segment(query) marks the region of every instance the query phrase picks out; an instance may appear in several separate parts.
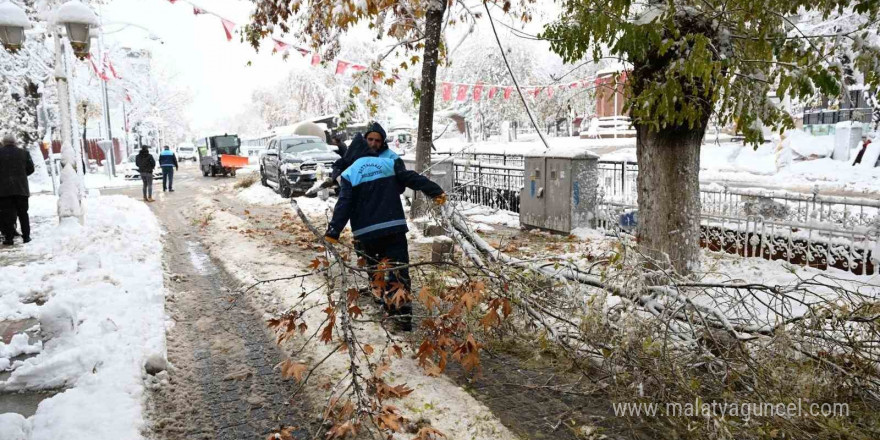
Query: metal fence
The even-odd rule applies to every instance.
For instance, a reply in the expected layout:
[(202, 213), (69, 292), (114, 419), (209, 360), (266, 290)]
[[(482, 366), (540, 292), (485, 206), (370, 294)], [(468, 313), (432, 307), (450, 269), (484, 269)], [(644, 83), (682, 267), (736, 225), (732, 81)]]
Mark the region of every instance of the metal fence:
[(455, 192), (465, 201), (494, 208), (506, 210), (519, 213), (519, 194), (524, 185), (524, 170), (523, 166), (518, 167), (484, 163), (479, 161), (454, 159), (454, 180)]
[(635, 204), (636, 198), (636, 180), (638, 173), (638, 167), (636, 162), (624, 161), (598, 161), (598, 166), (599, 184), (605, 200), (612, 201), (619, 203), (630, 203)]
[[(823, 269), (833, 267), (859, 274), (876, 274), (879, 268), (872, 260), (871, 251), (880, 247), (880, 200), (821, 195), (818, 191), (808, 194), (727, 187), (715, 184), (704, 187), (701, 191), (701, 245), (709, 249), (749, 257), (760, 257)], [(637, 171), (636, 164), (620, 162), (614, 163), (600, 163), (600, 202), (597, 208), (597, 226), (606, 229), (615, 229), (631, 232), (634, 225), (629, 214), (637, 210), (637, 201), (633, 176)]]
[(454, 154), (450, 152), (435, 153), (435, 155), (442, 157), (447, 156), (454, 156), (457, 158), (473, 161), (478, 161), (485, 165), (500, 165), (524, 168), (525, 164), (524, 156), (499, 153), (467, 153), (461, 152)]

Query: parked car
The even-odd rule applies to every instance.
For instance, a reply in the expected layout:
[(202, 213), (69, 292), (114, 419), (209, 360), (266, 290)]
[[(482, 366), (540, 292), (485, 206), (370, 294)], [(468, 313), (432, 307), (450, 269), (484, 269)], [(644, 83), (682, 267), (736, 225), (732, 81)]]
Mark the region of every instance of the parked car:
[(261, 181), (264, 186), (273, 187), (281, 196), (286, 198), (298, 193), (303, 193), (312, 187), (317, 179), (317, 174), (322, 173), (330, 174), (333, 163), (341, 157), (322, 139), (314, 136), (288, 135), (282, 135), (271, 139), (265, 153), (260, 158), (260, 169)]
[[(123, 175), (126, 180), (140, 180), (140, 173), (135, 162), (137, 154), (133, 154), (128, 157), (124, 163), (119, 166), (123, 169)], [(162, 179), (162, 174), (161, 168), (159, 165), (159, 157), (154, 153), (151, 154), (156, 162), (156, 166), (153, 173), (154, 179)]]
[(196, 149), (194, 145), (190, 143), (181, 143), (176, 150), (176, 154), (179, 161), (191, 161), (195, 162), (197, 160), (197, 156)]

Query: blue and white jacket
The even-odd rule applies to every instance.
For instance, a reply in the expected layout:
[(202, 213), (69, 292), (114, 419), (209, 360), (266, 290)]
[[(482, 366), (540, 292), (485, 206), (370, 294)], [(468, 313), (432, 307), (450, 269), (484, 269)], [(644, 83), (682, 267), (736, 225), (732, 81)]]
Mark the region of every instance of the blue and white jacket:
[(159, 165), (162, 167), (172, 167), (179, 168), (177, 159), (175, 154), (170, 150), (162, 150), (159, 155)]
[(424, 192), (429, 197), (436, 197), (444, 193), (441, 187), (427, 178), (413, 171), (407, 170), (402, 160), (393, 152), (385, 147), (381, 152), (362, 157), (356, 160), (342, 173), (340, 191), (331, 222), (325, 235), (332, 238), (338, 238), (349, 219), (354, 237), (359, 240), (371, 240), (395, 233), (408, 232), (406, 221), (400, 195), (405, 187)]

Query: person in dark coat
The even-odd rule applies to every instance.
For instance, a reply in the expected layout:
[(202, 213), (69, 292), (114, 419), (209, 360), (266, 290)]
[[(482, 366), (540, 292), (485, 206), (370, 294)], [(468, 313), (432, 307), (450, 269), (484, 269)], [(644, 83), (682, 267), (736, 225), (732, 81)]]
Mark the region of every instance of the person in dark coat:
[(136, 155), (135, 163), (138, 168), (143, 184), (143, 199), (147, 202), (153, 202), (152, 193), (153, 174), (156, 164), (154, 157), (150, 154), (148, 146), (143, 146), (137, 157)]
[(179, 169), (177, 157), (176, 157), (175, 153), (170, 150), (169, 146), (166, 145), (159, 156), (159, 164), (162, 169), (162, 174), (163, 192), (166, 191), (174, 192), (173, 185), (173, 177), (175, 169)]
[[(360, 242), (360, 247), (370, 266), (374, 267), (385, 259), (390, 267), (409, 265), (408, 244), (405, 234), (408, 230), (400, 195), (406, 187), (423, 192), (438, 204), (446, 203), (446, 195), (441, 187), (424, 176), (406, 169), (402, 160), (387, 147), (385, 130), (377, 123), (373, 123), (364, 136), (369, 149), (364, 156), (357, 158), (341, 173), (339, 197), (331, 220), (325, 235), (327, 242), (336, 243), (342, 231), (350, 220), (354, 239)], [(412, 327), (411, 320), (412, 307), (409, 301), (396, 304), (392, 300), (398, 288), (412, 292), (408, 268), (401, 268), (390, 273), (386, 281), (383, 295), (389, 314), (395, 317), (395, 321), (401, 330), (410, 331)], [(353, 140), (349, 152), (357, 146)]]
[(21, 227), (21, 233), (24, 243), (31, 242), (28, 210), (28, 203), (30, 194), (29, 189), (28, 176), (32, 174), (35, 169), (33, 161), (30, 155), (26, 150), (19, 148), (16, 139), (11, 135), (5, 135), (0, 143), (0, 233), (2, 233), (4, 245), (13, 245), (13, 239), (16, 233), (15, 226), (17, 219)]

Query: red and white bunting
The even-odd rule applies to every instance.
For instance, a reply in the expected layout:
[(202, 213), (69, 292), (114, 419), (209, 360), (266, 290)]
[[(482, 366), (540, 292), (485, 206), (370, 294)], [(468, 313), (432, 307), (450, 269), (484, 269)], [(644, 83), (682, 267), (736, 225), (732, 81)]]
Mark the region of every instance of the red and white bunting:
[(577, 81), (576, 81), (569, 84), (568, 87), (574, 89), (572, 88), (577, 88), (579, 84)]
[(125, 100), (130, 103), (132, 103), (132, 100), (128, 92), (126, 90), (125, 95)]
[(314, 53), (311, 60), (311, 64), (312, 66), (316, 66), (320, 64), (321, 60), (321, 56), (317, 53)]
[(350, 63), (340, 60), (337, 61), (337, 66), (335, 72), (336, 75), (344, 75), (350, 64)]
[(478, 84), (474, 86), (473, 91), (473, 100), (479, 102), (481, 98), (483, 89), (484, 86), (482, 84)]
[(177, 0), (170, 0), (168, 1), (172, 4), (176, 3)]
[(284, 53), (282, 52), (287, 52), (291, 45), (280, 40), (275, 38), (273, 38), (274, 46), (274, 51)]
[(458, 86), (456, 100), (459, 101), (465, 101), (467, 98), (467, 93), (469, 86), (463, 84), (459, 84)]
[(488, 97), (490, 100), (494, 98), (497, 93), (498, 89), (496, 86), (491, 86), (488, 93)]
[(115, 69), (109, 57), (109, 54), (105, 53), (104, 60), (104, 70), (106, 71), (108, 68), (112, 75), (115, 79), (122, 79), (118, 74)]
[(233, 22), (229, 20), (220, 17), (226, 35), (227, 41), (232, 41), (232, 32), (234, 31), (236, 24)]
[(351, 69), (355, 72), (360, 72), (367, 69), (367, 67), (363, 65), (353, 64), (355, 65), (351, 65)]
[(209, 13), (205, 10), (195, 6), (193, 6), (193, 14), (196, 15), (206, 14)]
[(503, 99), (505, 100), (509, 100), (512, 93), (513, 87), (509, 86), (504, 88)]
[(452, 84), (447, 82), (445, 82), (441, 84), (442, 96), (443, 101), (450, 101), (452, 98)]
[(94, 61), (94, 57), (90, 54), (89, 54), (88, 58), (92, 67), (94, 72), (98, 78), (104, 81), (109, 81), (109, 77), (107, 76), (103, 70), (99, 71)]
[(554, 94), (555, 88), (553, 87), (547, 87), (547, 94), (548, 98), (552, 98)]

